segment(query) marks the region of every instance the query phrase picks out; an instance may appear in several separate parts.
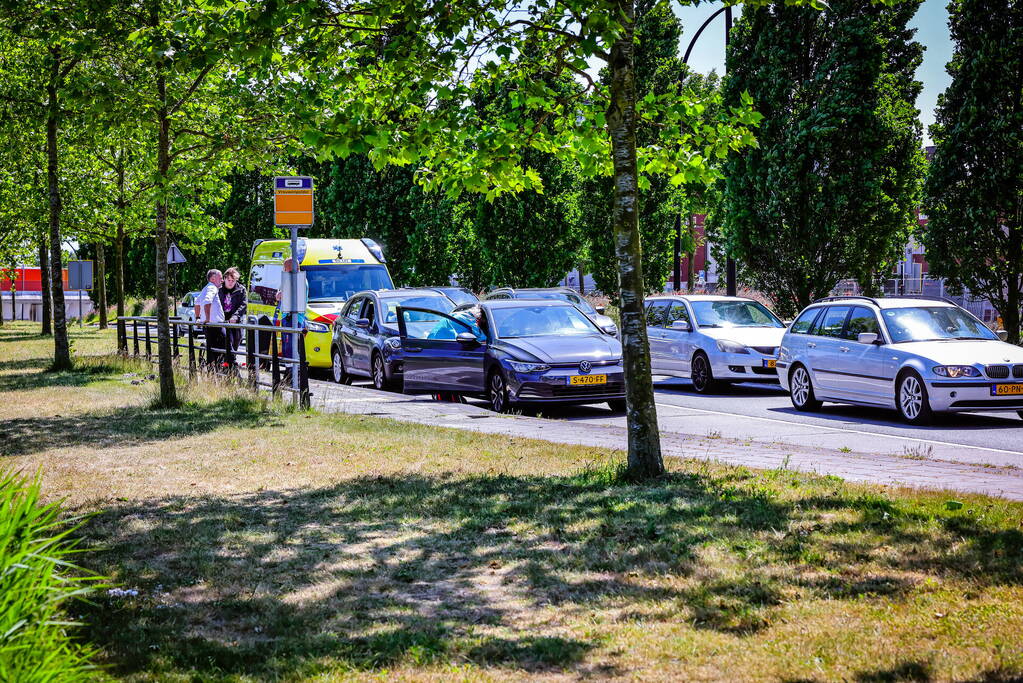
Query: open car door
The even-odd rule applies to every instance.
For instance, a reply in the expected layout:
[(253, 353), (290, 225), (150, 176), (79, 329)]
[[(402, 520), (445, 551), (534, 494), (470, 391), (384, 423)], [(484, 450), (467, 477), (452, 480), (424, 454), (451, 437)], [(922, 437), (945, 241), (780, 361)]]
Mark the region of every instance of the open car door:
[(462, 394), (484, 394), (484, 361), (487, 341), (478, 328), (448, 315), (428, 309), (398, 306), (397, 313), (399, 330), (404, 359), (403, 375), (404, 391), (410, 394), (448, 392)]

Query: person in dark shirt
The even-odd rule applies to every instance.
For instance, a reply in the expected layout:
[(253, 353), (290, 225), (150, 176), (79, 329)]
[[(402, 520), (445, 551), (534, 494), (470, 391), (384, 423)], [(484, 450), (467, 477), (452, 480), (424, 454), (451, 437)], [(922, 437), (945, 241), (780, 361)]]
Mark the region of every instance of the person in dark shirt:
[[(245, 288), (240, 282), (240, 271), (235, 267), (230, 267), (224, 273), (223, 283), (219, 290), (219, 294), (223, 309), (226, 323), (244, 323), (247, 309), (247, 293)], [(236, 353), (242, 337), (242, 329), (227, 328), (226, 333), (226, 361), (230, 367), (234, 367), (236, 362)]]

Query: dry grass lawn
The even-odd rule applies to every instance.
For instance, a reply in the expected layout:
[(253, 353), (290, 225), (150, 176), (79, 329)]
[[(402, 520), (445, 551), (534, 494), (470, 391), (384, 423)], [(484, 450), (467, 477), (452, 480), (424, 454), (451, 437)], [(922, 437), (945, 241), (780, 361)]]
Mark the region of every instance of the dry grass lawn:
[[(435, 680), (594, 679), (773, 681), (997, 681), (1023, 678), (1023, 505), (994, 499), (848, 485), (836, 478), (671, 461), (669, 478), (646, 485), (621, 484), (614, 471), (623, 454), (403, 424), (367, 417), (298, 413), (210, 382), (189, 386), (181, 410), (150, 410), (155, 388), (147, 366), (124, 367), (115, 359), (84, 358), (74, 373), (43, 373), (50, 347), (25, 323), (0, 330), (0, 463), (20, 469), (42, 469), (47, 496), (65, 499), (72, 512), (96, 514), (86, 527), (84, 564), (138, 594), (102, 595), (80, 613), (88, 624), (81, 635), (100, 649), (107, 676), (132, 681), (209, 681), (399, 679)], [(78, 356), (112, 350), (112, 334), (74, 329)]]

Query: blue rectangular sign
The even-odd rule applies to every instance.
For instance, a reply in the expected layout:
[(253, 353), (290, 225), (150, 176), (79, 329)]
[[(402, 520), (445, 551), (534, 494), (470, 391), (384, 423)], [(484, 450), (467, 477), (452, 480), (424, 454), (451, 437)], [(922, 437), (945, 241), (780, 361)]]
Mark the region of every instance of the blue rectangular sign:
[(312, 189), (313, 186), (311, 177), (275, 177), (275, 189)]

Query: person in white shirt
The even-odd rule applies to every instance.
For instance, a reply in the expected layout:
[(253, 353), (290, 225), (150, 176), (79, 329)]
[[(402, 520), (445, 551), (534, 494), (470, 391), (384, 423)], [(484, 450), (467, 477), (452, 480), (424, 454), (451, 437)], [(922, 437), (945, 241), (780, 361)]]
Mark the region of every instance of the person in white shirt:
[(196, 320), (206, 325), (205, 330), (207, 364), (213, 369), (219, 369), (224, 365), (226, 342), (225, 329), (215, 325), (226, 321), (219, 295), (219, 289), (223, 279), (221, 271), (216, 269), (210, 269), (207, 274), (208, 281), (206, 286), (195, 300), (195, 310)]

